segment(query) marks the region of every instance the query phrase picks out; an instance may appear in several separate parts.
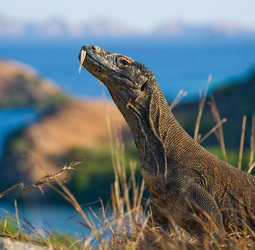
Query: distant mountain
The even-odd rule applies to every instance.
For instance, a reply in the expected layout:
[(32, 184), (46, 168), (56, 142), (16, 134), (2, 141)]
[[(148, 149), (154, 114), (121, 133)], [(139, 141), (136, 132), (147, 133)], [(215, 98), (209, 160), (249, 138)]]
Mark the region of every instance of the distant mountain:
[(7, 37), (11, 38), (18, 37), (27, 37), (25, 36), (34, 37), (40, 37), (44, 38), (57, 37), (72, 37), (95, 36), (130, 36), (136, 34), (135, 30), (127, 25), (111, 20), (107, 20), (103, 19), (88, 23), (83, 23), (79, 24), (69, 23), (63, 20), (57, 19), (53, 19), (43, 23), (22, 23), (0, 16), (0, 38)]
[(178, 36), (201, 37), (218, 36), (223, 35), (228, 36), (235, 35), (251, 35), (255, 36), (255, 29), (251, 29), (234, 24), (228, 23), (217, 24), (197, 25), (192, 25), (176, 22), (170, 22), (172, 21), (163, 23), (156, 28), (152, 33), (155, 35), (164, 36)]
[[(41, 23), (22, 23), (12, 19), (10, 19), (0, 15), (0, 38), (31, 37), (53, 38), (68, 37), (100, 36), (109, 36), (113, 37), (120, 36), (133, 36), (142, 35), (138, 30), (118, 21), (109, 19), (101, 19), (89, 22), (90, 23), (70, 23), (60, 19), (54, 19)], [(164, 22), (155, 29), (143, 35), (149, 36), (160, 36), (158, 37), (166, 36), (179, 37), (188, 36), (189, 38), (196, 37), (206, 37), (224, 35), (250, 35), (255, 36), (255, 29), (250, 29), (233, 24), (199, 25), (193, 25), (176, 22)]]
[(24, 25), (20, 23), (10, 19), (4, 17), (0, 15), (0, 37), (10, 37), (21, 36), (24, 32)]

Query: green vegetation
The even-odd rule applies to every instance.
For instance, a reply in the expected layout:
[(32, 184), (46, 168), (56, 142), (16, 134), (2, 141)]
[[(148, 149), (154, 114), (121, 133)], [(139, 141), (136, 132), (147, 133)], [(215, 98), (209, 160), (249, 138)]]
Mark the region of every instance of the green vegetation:
[(24, 97), (16, 97), (14, 100), (10, 99), (4, 99), (0, 100), (0, 106), (1, 108), (12, 107), (23, 107), (28, 106), (28, 103), (26, 98)]
[[(110, 196), (110, 187), (109, 183), (114, 183), (114, 175), (112, 167), (113, 162), (111, 151), (109, 147), (102, 147), (100, 148), (75, 148), (70, 151), (67, 156), (65, 162), (70, 162), (74, 160), (77, 160), (81, 162), (77, 168), (77, 172), (73, 173), (69, 182), (68, 181), (68, 186), (75, 196), (80, 202), (88, 202), (95, 201), (95, 197), (100, 197), (103, 201), (108, 201)], [(127, 175), (130, 176), (130, 161), (138, 161), (138, 154), (136, 149), (134, 145), (130, 144), (125, 147), (125, 155), (123, 164), (126, 166)]]
[(25, 152), (28, 147), (30, 146), (27, 140), (26, 140), (21, 137), (17, 137), (19, 138), (13, 138), (13, 139), (10, 143), (10, 150), (13, 152), (17, 153), (21, 153)]
[(54, 94), (49, 96), (44, 99), (43, 99), (37, 103), (36, 103), (35, 107), (42, 113), (51, 113), (58, 108), (67, 103), (70, 99), (67, 95), (62, 92), (58, 92)]
[(0, 221), (0, 232), (6, 232), (11, 235), (15, 235), (17, 231), (17, 226), (14, 221), (12, 217), (4, 217), (6, 218), (1, 218)]
[(8, 139), (5, 144), (4, 146), (4, 150), (3, 155), (12, 153), (14, 154), (25, 153), (27, 149), (31, 146), (28, 140), (27, 140), (22, 136), (24, 131), (24, 128), (20, 128), (22, 129), (17, 130), (9, 135)]

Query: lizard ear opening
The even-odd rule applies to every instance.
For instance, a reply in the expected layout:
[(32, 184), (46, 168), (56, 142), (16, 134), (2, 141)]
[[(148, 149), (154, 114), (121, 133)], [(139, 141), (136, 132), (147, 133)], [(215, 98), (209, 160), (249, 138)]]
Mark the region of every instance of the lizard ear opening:
[(143, 91), (144, 91), (144, 90), (148, 83), (148, 81), (149, 80), (145, 81), (142, 85), (140, 90)]

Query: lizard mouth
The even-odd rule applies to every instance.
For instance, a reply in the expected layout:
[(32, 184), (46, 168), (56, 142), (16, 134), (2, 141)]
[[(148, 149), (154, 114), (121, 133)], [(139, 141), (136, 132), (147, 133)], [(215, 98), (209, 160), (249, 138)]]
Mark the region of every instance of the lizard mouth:
[(95, 53), (95, 55), (85, 46), (86, 47), (82, 47), (78, 58), (79, 58), (80, 63), (79, 68), (79, 72), (81, 72), (81, 67), (83, 66), (93, 75), (101, 81), (107, 86), (108, 80), (108, 74), (106, 74), (106, 69), (107, 69), (98, 59), (96, 55)]
[(85, 66), (89, 65), (96, 66), (104, 67), (103, 64), (102, 64), (97, 60), (94, 55), (90, 53), (90, 51), (85, 48), (85, 49), (82, 48), (79, 55), (79, 59), (80, 63), (79, 68), (79, 72), (81, 72), (81, 70), (82, 64), (86, 69), (87, 67)]

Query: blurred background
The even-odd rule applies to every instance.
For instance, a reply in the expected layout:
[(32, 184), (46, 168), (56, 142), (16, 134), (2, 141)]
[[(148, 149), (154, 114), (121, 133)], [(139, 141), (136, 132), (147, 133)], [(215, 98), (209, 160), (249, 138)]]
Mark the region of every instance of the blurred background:
[[(169, 1), (161, 0), (148, 2), (131, 0), (124, 2), (115, 0), (101, 1), (88, 1), (12, 0), (1, 4), (0, 15), (0, 192), (17, 183), (22, 182), (26, 185), (32, 184), (47, 174), (57, 172), (63, 163), (67, 165), (74, 160), (82, 161), (76, 173), (72, 173), (68, 179), (67, 185), (81, 203), (97, 202), (100, 196), (106, 203), (110, 197), (110, 184), (113, 180), (113, 174), (106, 117), (110, 118), (113, 136), (122, 139), (125, 145), (125, 161), (128, 169), (130, 160), (137, 161), (139, 166), (138, 156), (129, 129), (118, 111), (113, 104), (106, 89), (83, 68), (81, 74), (78, 74), (78, 55), (81, 47), (87, 44), (98, 45), (109, 51), (124, 54), (144, 64), (152, 70), (170, 104), (181, 89), (187, 92), (185, 99), (174, 109), (174, 113), (183, 127), (193, 136), (194, 126), (198, 108), (199, 91), (205, 89), (208, 77), (212, 73), (212, 80), (208, 91), (214, 95), (221, 117), (226, 117), (229, 121), (223, 126), (229, 161), (233, 164), (237, 165), (242, 116), (247, 114), (247, 124), (243, 168), (248, 164), (248, 150), (250, 143), (251, 118), (255, 108), (255, 2), (251, 0), (216, 0), (212, 1), (192, 0)], [(51, 190), (45, 190), (44, 196), (37, 190), (24, 193), (18, 191), (6, 196), (0, 200), (0, 216), (3, 212), (1, 208), (13, 209), (13, 198), (17, 199), (20, 208), (28, 219), (37, 224), (64, 230), (82, 230), (72, 221), (66, 219), (74, 213), (61, 196)], [(200, 132), (203, 136), (215, 123), (209, 107), (206, 104)], [(212, 135), (202, 144), (222, 158), (216, 137)]]

